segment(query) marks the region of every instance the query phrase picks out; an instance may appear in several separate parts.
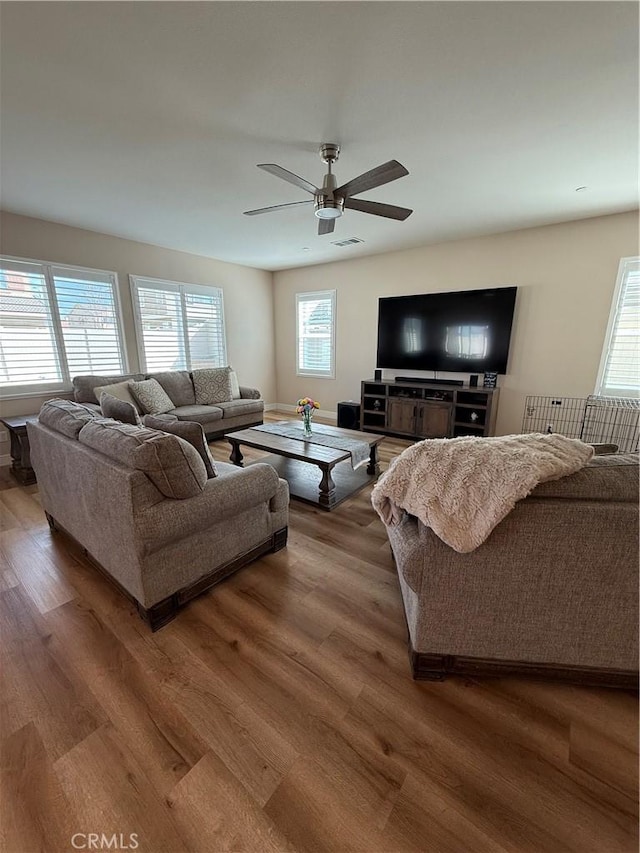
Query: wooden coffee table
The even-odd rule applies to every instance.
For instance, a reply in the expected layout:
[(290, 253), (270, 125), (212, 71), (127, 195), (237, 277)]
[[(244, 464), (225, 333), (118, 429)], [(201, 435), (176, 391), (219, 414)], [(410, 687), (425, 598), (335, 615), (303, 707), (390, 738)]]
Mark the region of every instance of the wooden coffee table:
[[(331, 510), (373, 481), (379, 473), (377, 446), (385, 436), (323, 425), (323, 433), (363, 441), (369, 445), (370, 455), (367, 467), (363, 466), (354, 471), (351, 466), (350, 452), (312, 443), (313, 439), (302, 441), (251, 428), (231, 433), (226, 436), (232, 447), (230, 459), (235, 465), (243, 466), (243, 456), (239, 447), (244, 446), (272, 453), (268, 457), (257, 460), (272, 465), (289, 484), (291, 497), (315, 505), (327, 511)], [(319, 483), (316, 468), (321, 470), (321, 478)]]

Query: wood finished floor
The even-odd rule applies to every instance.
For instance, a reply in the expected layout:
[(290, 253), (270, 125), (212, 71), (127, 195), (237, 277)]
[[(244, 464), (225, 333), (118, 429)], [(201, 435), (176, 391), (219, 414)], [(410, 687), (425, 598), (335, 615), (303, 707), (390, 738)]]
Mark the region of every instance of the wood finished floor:
[[(322, 851), (377, 853), (505, 853), (509, 851), (603, 853), (637, 850), (637, 703), (632, 693), (505, 679), (414, 683), (409, 675), (401, 600), (385, 534), (370, 506), (370, 487), (329, 514), (299, 503), (291, 503), (289, 546), (247, 567), (192, 604), (162, 631), (151, 635), (130, 606), (63, 536), (51, 536), (38, 501), (37, 486), (19, 487), (0, 468), (0, 594), (2, 687), (1, 702), (2, 852), (11, 853), (70, 851), (73, 833), (137, 834), (140, 853)], [(406, 444), (386, 438), (379, 454), (385, 466)], [(211, 446), (217, 459), (226, 459), (230, 446), (224, 440)], [(247, 460), (261, 455), (247, 449)]]

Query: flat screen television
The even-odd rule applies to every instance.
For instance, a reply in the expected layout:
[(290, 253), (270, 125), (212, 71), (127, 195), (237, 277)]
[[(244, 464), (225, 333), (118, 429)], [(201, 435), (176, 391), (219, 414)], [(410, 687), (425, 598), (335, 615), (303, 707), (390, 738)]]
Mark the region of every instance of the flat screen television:
[(379, 368), (479, 373), (494, 372), (502, 374), (506, 372), (517, 287), (500, 288), (380, 298), (379, 303), (377, 362)]

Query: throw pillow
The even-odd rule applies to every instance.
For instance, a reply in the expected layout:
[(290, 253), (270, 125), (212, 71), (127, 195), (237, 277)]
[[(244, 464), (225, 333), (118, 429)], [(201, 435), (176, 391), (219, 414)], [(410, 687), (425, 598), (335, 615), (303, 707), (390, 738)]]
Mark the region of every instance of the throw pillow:
[(230, 367), (231, 384), (232, 394), (232, 400), (241, 399), (241, 394), (238, 380), (236, 372)]
[(107, 418), (111, 418), (121, 422), (139, 426), (141, 422), (137, 409), (133, 404), (103, 391), (100, 396), (100, 405), (103, 416)]
[(231, 367), (212, 368), (193, 370), (192, 375), (197, 405), (214, 405), (221, 402), (228, 402), (232, 401)]
[(175, 408), (174, 404), (155, 378), (136, 382), (132, 381), (130, 385), (131, 392), (145, 413), (150, 414), (163, 414), (172, 410)]
[(205, 466), (208, 479), (216, 478), (217, 474), (213, 458), (210, 452), (202, 425), (196, 422), (175, 420), (171, 421), (149, 415), (145, 419), (145, 427), (165, 432), (182, 438), (194, 447), (198, 452)]
[(109, 394), (110, 396), (129, 403), (135, 407), (137, 414), (141, 413), (138, 403), (131, 393), (131, 380), (119, 382), (118, 383), (101, 385), (94, 388), (95, 396), (99, 402), (103, 392)]

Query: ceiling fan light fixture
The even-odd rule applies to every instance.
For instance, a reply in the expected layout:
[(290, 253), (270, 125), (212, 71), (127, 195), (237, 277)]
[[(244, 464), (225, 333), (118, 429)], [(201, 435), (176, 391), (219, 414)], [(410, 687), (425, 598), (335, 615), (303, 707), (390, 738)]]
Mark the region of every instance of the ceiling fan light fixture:
[(326, 189), (327, 195), (320, 191), (315, 197), (315, 216), (320, 219), (329, 220), (333, 220), (342, 216), (344, 208), (344, 198), (333, 196), (333, 188), (329, 185)]
[(315, 210), (315, 216), (321, 219), (336, 219), (342, 216), (343, 211), (339, 208), (335, 207), (320, 207)]

